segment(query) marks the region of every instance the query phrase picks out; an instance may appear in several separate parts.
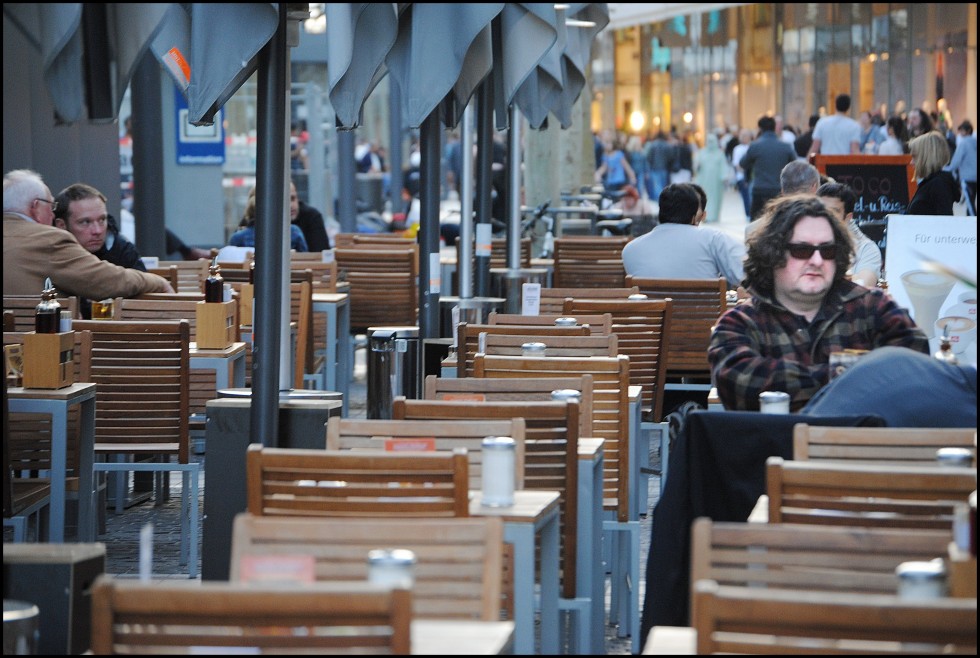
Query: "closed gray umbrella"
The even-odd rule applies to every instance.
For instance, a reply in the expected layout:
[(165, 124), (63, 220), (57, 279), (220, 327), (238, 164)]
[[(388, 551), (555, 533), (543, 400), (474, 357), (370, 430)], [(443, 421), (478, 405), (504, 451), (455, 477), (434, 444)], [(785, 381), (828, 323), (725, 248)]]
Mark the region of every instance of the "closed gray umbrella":
[(495, 89), (494, 99), (494, 110), (498, 129), (506, 129), (509, 113), (508, 108), (514, 101), (520, 87), (554, 45), (557, 40), (557, 15), (553, 5), (549, 3), (507, 3), (501, 13), (501, 50), (494, 53), (494, 66), (499, 75), (499, 88)]
[(328, 83), (329, 96), (337, 116), (339, 127), (354, 128), (359, 124), (361, 111), (364, 102), (387, 71), (384, 60), (395, 41), (398, 29), (398, 17), (394, 3), (327, 3), (325, 9), (327, 21)]

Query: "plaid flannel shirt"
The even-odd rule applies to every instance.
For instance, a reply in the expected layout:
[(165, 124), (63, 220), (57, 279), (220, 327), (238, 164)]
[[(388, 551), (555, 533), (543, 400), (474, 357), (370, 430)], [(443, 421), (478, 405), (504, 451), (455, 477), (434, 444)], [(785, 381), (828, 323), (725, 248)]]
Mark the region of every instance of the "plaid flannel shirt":
[(752, 291), (752, 297), (724, 313), (713, 330), (708, 350), (708, 357), (712, 367), (712, 381), (726, 410), (759, 410), (758, 395), (764, 391), (785, 391), (791, 395), (791, 411), (799, 410), (830, 379), (829, 356), (831, 352), (847, 349), (869, 350), (888, 345), (905, 347), (928, 354), (930, 345), (925, 334), (914, 322), (907, 311), (881, 290), (865, 288), (845, 280), (832, 287), (812, 323), (788, 310), (775, 300)]

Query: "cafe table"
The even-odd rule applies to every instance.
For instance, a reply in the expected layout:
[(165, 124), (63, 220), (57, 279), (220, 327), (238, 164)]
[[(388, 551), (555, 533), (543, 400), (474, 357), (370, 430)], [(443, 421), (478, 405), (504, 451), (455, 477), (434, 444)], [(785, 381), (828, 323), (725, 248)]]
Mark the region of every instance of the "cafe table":
[(352, 373), (352, 347), (350, 327), (350, 296), (346, 293), (322, 293), (314, 292), (312, 296), (312, 313), (324, 313), (326, 319), (324, 340), (325, 348), (325, 361), (320, 378), (320, 390), (342, 392), (342, 414), (347, 417), (349, 400), (349, 386)]
[(215, 390), (245, 387), (245, 364), (246, 346), (245, 342), (235, 342), (224, 348), (198, 348), (196, 342), (189, 343), (190, 369), (214, 370), (216, 375)]
[(580, 438), (578, 446), (578, 499), (576, 577), (576, 598), (588, 599), (588, 619), (580, 622), (583, 627), (576, 641), (577, 654), (605, 655), (605, 575), (601, 560), (602, 541), (604, 438)]
[(443, 619), (412, 619), (411, 624), (411, 654), (416, 655), (499, 655), (513, 653), (514, 621), (491, 621)]
[[(504, 540), (514, 546), (514, 620), (515, 624), (514, 653), (519, 654), (558, 655), (559, 541), (559, 492), (547, 490), (515, 490), (513, 505), (504, 507), (482, 506), (482, 492), (470, 491), (470, 516), (496, 516), (504, 521)], [(534, 601), (535, 579), (535, 537), (540, 548), (540, 649), (535, 651), (535, 614)]]
[(49, 543), (63, 543), (65, 532), (68, 435), (68, 413), (72, 406), (79, 405), (79, 460), (78, 471), (79, 487), (78, 540), (82, 542), (95, 542), (94, 488), (95, 399), (96, 393), (96, 383), (75, 383), (59, 389), (48, 389), (13, 387), (7, 389), (9, 413), (30, 413), (45, 414), (51, 416), (51, 494), (48, 539)]

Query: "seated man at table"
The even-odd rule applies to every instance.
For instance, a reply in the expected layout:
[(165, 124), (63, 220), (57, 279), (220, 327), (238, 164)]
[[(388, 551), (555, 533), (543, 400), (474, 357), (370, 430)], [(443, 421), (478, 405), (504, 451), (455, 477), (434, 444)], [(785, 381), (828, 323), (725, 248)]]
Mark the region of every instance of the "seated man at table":
[(71, 233), (52, 226), (58, 204), (39, 174), (30, 170), (13, 170), (4, 175), (3, 202), (4, 211), (3, 226), (3, 290), (5, 295), (39, 295), (48, 276), (61, 294), (98, 299), (121, 296), (130, 297), (149, 292), (174, 292), (168, 281), (162, 277), (133, 269), (120, 267), (99, 259), (82, 246)]
[[(123, 267), (147, 271), (134, 244), (120, 234), (112, 216), (107, 213), (106, 198), (99, 190), (84, 183), (76, 183), (65, 188), (56, 197), (57, 208), (53, 225), (71, 232), (81, 245), (102, 260)], [(91, 300), (83, 297), (80, 301), (80, 311), (83, 318), (91, 319)]]
[(742, 262), (745, 252), (742, 243), (723, 232), (709, 227), (699, 227), (702, 205), (695, 186), (688, 184), (670, 184), (662, 191), (659, 204), (659, 224), (649, 232), (632, 240), (623, 248), (622, 257), (626, 273), (633, 276), (663, 278), (714, 278), (724, 275), (730, 288), (738, 288), (743, 275)]
[(749, 239), (744, 276), (750, 297), (724, 313), (715, 327), (709, 343), (708, 356), (712, 369), (712, 381), (726, 410), (759, 410), (758, 396), (764, 391), (783, 391), (790, 394), (791, 411), (800, 410), (830, 379), (829, 353), (846, 349), (871, 350), (891, 344), (929, 354), (928, 338), (905, 310), (879, 288), (869, 289), (847, 280), (845, 275), (854, 252), (848, 229), (822, 201), (810, 195), (789, 195), (772, 202), (761, 219), (764, 223)]
[(834, 182), (825, 183), (818, 188), (816, 194), (837, 216), (848, 228), (855, 247), (855, 251), (849, 271), (851, 280), (869, 288), (876, 287), (882, 269), (882, 260), (880, 248), (862, 231), (853, 218), (853, 211), (858, 197), (849, 185)]

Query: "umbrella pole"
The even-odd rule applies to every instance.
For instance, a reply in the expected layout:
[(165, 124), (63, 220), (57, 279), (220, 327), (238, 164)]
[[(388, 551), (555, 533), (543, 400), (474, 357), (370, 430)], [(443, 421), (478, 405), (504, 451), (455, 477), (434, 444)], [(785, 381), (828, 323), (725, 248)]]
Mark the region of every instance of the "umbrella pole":
[[(476, 199), (476, 216), (478, 225), (491, 225), (492, 203), (493, 114), (492, 99), (492, 79), (494, 72), (483, 81), (478, 89), (476, 98), (478, 107), (477, 126)], [(490, 255), (477, 254), (475, 260), (474, 290), (477, 297), (488, 297), (490, 289)]]
[(464, 110), (462, 120), (461, 142), (460, 147), (461, 151), (460, 212), (460, 227), (459, 238), (460, 242), (459, 259), (457, 266), (459, 277), (459, 298), (464, 299), (473, 298), (473, 262), (474, 240), (473, 211), (473, 160), (472, 156), (474, 136), (472, 117), (473, 112), (471, 103)]
[[(521, 221), (520, 202), (521, 180), (521, 115), (516, 103), (511, 105), (508, 148), (509, 187), (509, 216), (507, 242), (507, 261), (508, 269), (512, 272), (520, 269), (520, 229)], [(507, 288), (506, 308), (508, 313), (521, 313), (521, 290), (519, 286), (513, 285)]]
[[(438, 106), (429, 115), (420, 126), (421, 163), (420, 170), (420, 230), (418, 236), (420, 257), (419, 270), (419, 338), (439, 338), (439, 302), (440, 290), (438, 285), (440, 272), (439, 225), (441, 140), (440, 136), (441, 126)], [(429, 286), (434, 281), (437, 286)]]

